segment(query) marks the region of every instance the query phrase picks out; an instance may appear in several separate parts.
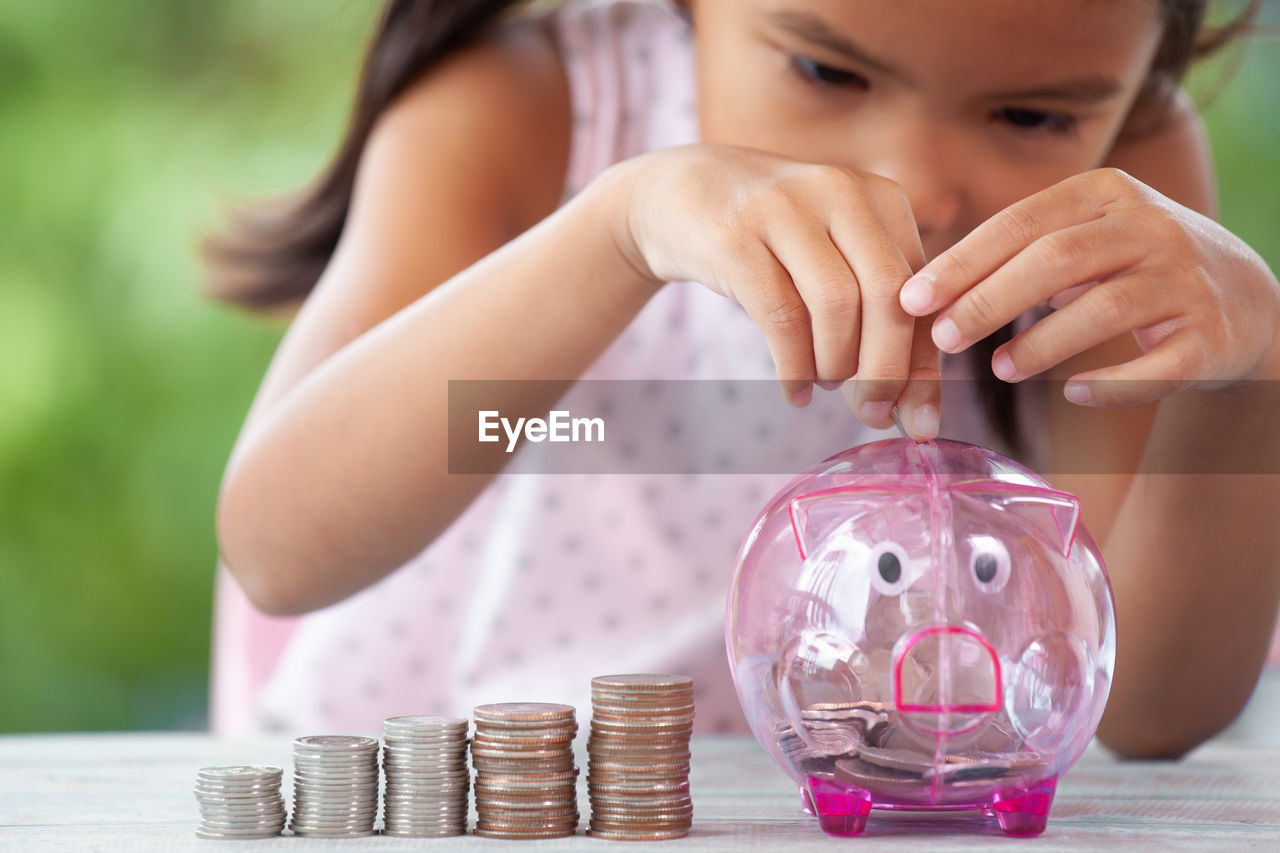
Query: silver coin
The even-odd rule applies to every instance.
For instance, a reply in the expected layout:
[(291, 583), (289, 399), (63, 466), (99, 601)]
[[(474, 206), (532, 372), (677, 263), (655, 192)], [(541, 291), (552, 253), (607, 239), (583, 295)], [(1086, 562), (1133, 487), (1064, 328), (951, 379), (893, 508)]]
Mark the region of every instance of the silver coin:
[(397, 755), (430, 757), (431, 756), (454, 756), (465, 755), (470, 743), (470, 739), (451, 741), (442, 741), (436, 742), (392, 740), (388, 739), (384, 744), (382, 755), (385, 759), (387, 754)]
[(198, 788), (194, 789), (193, 793), (197, 800), (204, 801), (226, 801), (253, 802), (257, 801), (264, 802), (282, 798), (281, 789), (277, 788), (267, 789), (257, 792), (234, 792), (210, 791)]
[(858, 751), (858, 756), (861, 760), (881, 767), (915, 773), (921, 773), (932, 768), (934, 764), (933, 756), (922, 753), (918, 751), (905, 749), (891, 749), (864, 747)]
[(422, 790), (439, 790), (466, 789), (470, 784), (469, 774), (459, 773), (458, 774), (434, 776), (423, 776), (391, 774), (386, 781), (386, 789), (398, 788)]
[(313, 827), (350, 826), (372, 823), (375, 818), (375, 812), (366, 812), (338, 813), (294, 813), (293, 818), (294, 822)]
[(834, 762), (834, 774), (812, 773), (816, 778), (829, 777), (844, 784), (851, 784), (862, 789), (897, 796), (914, 796), (920, 791), (921, 780), (918, 775), (891, 772), (884, 768), (868, 764), (858, 759), (841, 759)]
[(217, 779), (202, 777), (197, 777), (195, 784), (210, 790), (251, 791), (268, 790), (279, 787), (282, 781), (282, 777), (273, 777), (255, 781), (243, 780)]
[(244, 780), (256, 780), (268, 781), (273, 778), (279, 779), (282, 775), (282, 768), (274, 766), (258, 765), (219, 765), (201, 768), (197, 773), (197, 778), (208, 778), (214, 780), (239, 781)]
[(466, 825), (456, 827), (442, 827), (438, 830), (429, 828), (384, 829), (383, 834), (391, 837), (412, 838), (425, 838), (457, 836), (466, 834)]
[(379, 798), (376, 790), (371, 792), (342, 797), (332, 796), (320, 796), (305, 792), (302, 792), (294, 798), (295, 807), (314, 806), (328, 808), (348, 807), (357, 808), (362, 808), (372, 804), (376, 805)]
[(296, 835), (320, 838), (347, 838), (371, 836), (376, 834), (372, 828), (364, 829), (357, 829), (349, 831), (336, 831), (312, 829), (295, 827), (289, 827)]
[(376, 749), (378, 742), (375, 738), (364, 736), (334, 735), (315, 735), (295, 738), (293, 742), (295, 748), (312, 749), (327, 751)]
[(456, 813), (469, 807), (468, 800), (437, 800), (405, 799), (403, 800), (390, 800), (385, 802), (388, 813), (405, 814), (450, 813)]
[(294, 774), (294, 780), (318, 783), (377, 782), (380, 775), (380, 767), (349, 769), (337, 771), (319, 771), (312, 769), (298, 768)]
[(424, 716), (398, 716), (385, 719), (383, 723), (384, 729), (434, 730), (454, 731), (468, 729), (469, 721), (464, 718), (432, 715)]
[(200, 821), (200, 828), (208, 833), (277, 833), (284, 828), (284, 821), (281, 817), (279, 821)]
[(259, 838), (268, 838), (280, 835), (283, 828), (274, 830), (265, 830), (258, 832), (220, 831), (197, 828), (195, 833), (198, 838), (209, 840), (219, 840), (236, 839), (241, 840)]
[(383, 768), (408, 769), (421, 768), (425, 770), (452, 769), (465, 766), (465, 755), (461, 756), (453, 756), (442, 759), (418, 759), (392, 756), (388, 756), (383, 763)]
[(377, 814), (377, 808), (364, 809), (313, 808), (298, 808), (294, 810), (291, 816), (293, 820), (311, 824), (340, 822), (345, 823), (356, 823), (374, 820)]
[(228, 804), (212, 802), (201, 803), (199, 807), (202, 814), (217, 815), (264, 815), (284, 813), (285, 809), (283, 802), (279, 801), (274, 803), (254, 804)]
[(315, 773), (322, 773), (339, 774), (345, 772), (356, 772), (364, 770), (377, 770), (379, 763), (376, 754), (359, 760), (336, 759), (330, 760), (312, 760), (295, 757), (293, 764), (295, 772), (300, 769)]
[(465, 781), (453, 783), (445, 783), (426, 785), (417, 785), (405, 783), (395, 784), (390, 784), (383, 789), (384, 797), (398, 794), (436, 796), (440, 797), (465, 796), (470, 789), (470, 785)]

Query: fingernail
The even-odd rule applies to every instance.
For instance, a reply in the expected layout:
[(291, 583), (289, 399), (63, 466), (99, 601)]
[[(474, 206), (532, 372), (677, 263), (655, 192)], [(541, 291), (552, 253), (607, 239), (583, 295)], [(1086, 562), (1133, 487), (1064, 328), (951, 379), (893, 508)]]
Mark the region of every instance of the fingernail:
[(807, 406), (811, 402), (812, 396), (812, 385), (806, 385), (801, 389), (791, 394), (788, 400), (789, 404), (795, 407), (800, 408)]
[(827, 380), (818, 380), (816, 384), (825, 390), (830, 391), (836, 390), (843, 384), (841, 381)]
[(1017, 377), (1017, 372), (1010, 357), (1007, 352), (1001, 351), (994, 356), (992, 364), (993, 373), (1002, 380), (1007, 381), (1012, 381)]
[(921, 314), (926, 313), (933, 301), (934, 295), (933, 289), (929, 280), (920, 276), (915, 276), (907, 281), (900, 292), (900, 302), (907, 311)]
[(936, 407), (928, 403), (915, 409), (910, 418), (913, 432), (925, 440), (931, 439), (937, 436), (939, 428), (939, 414)]
[(1064, 395), (1067, 400), (1078, 405), (1086, 405), (1091, 403), (1091, 394), (1088, 387), (1082, 383), (1069, 383), (1064, 386)]
[(868, 401), (861, 405), (859, 411), (860, 416), (863, 421), (870, 423), (884, 421), (890, 417), (893, 403), (890, 401), (880, 401), (876, 402)]
[(935, 344), (943, 351), (953, 352), (959, 349), (961, 345), (961, 336), (957, 326), (950, 318), (943, 318), (934, 323), (932, 330), (932, 337)]

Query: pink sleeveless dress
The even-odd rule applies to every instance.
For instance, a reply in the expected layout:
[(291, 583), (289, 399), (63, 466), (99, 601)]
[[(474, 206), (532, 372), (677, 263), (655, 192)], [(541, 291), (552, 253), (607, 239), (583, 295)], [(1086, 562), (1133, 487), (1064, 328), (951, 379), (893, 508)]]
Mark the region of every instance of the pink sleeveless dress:
[[(681, 672), (696, 680), (697, 731), (747, 731), (731, 680), (723, 641), (726, 595), (741, 541), (765, 502), (800, 470), (848, 446), (897, 434), (868, 428), (850, 414), (837, 394), (817, 391), (798, 433), (786, 432), (792, 474), (500, 474), (447, 531), (403, 567), (347, 600), (298, 618), (278, 619), (257, 612), (225, 571), (217, 579), (211, 723), (214, 731), (376, 731), (385, 717), (401, 714), (468, 714), (479, 703), (522, 700), (566, 702), (587, 710), (591, 676), (617, 672)], [(570, 198), (610, 164), (647, 151), (698, 141), (694, 66), (690, 28), (667, 2), (568, 2), (550, 13), (571, 86), (574, 128), (564, 196)], [(773, 380), (775, 374), (762, 334), (739, 306), (692, 282), (667, 284), (583, 376), (589, 379)], [(1009, 452), (988, 425), (970, 382), (945, 385), (941, 434)], [(1021, 426), (1034, 445), (1024, 461), (1042, 471), (1045, 457), (1042, 403), (1028, 398), (1020, 407)], [(944, 357), (944, 377), (968, 378), (968, 357)], [(779, 440), (768, 422), (755, 426), (762, 442)], [(1023, 328), (1040, 314), (1030, 311), (1019, 322)], [(653, 383), (657, 394), (669, 393), (668, 383)], [(777, 392), (777, 412), (791, 415)]]

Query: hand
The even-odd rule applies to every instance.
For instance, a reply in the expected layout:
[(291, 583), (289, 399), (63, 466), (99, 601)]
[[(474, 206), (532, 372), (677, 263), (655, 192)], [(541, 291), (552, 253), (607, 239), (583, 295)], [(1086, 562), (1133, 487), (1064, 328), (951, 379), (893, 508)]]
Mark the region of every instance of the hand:
[(655, 281), (693, 280), (740, 304), (763, 331), (788, 401), (802, 407), (811, 399), (813, 382), (832, 390), (854, 376), (844, 390), (855, 413), (870, 426), (889, 429), (895, 402), (914, 438), (923, 441), (937, 436), (940, 395), (940, 356), (928, 334), (928, 322), (910, 317), (898, 303), (899, 288), (923, 262), (923, 252), (911, 208), (901, 188), (887, 179), (830, 166), (813, 165), (749, 149), (712, 145), (693, 145), (656, 152), (628, 162), (631, 171), (623, 232), (615, 239), (637, 270)]
[(991, 369), (1000, 378), (1013, 382), (1042, 372), (1083, 351), (1130, 331), (1145, 354), (1126, 363), (1071, 376), (1063, 392), (1074, 403), (1119, 407), (1147, 402), (1188, 387), (1204, 390), (1234, 389), (1250, 379), (1280, 378), (1280, 352), (1275, 341), (1280, 324), (1280, 287), (1260, 256), (1215, 221), (1173, 202), (1119, 170), (1099, 169), (1078, 175), (1009, 206), (934, 259), (903, 287), (901, 303), (913, 316), (939, 312), (931, 333), (940, 350), (958, 352), (1046, 300), (1055, 311), (995, 351)]

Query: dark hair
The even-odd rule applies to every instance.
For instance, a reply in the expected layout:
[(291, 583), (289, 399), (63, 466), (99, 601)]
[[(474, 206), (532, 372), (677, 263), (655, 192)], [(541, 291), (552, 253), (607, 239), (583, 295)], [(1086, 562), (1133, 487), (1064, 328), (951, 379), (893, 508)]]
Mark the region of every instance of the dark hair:
[[(366, 51), (350, 119), (335, 158), (313, 183), (296, 194), (236, 212), (226, 231), (206, 238), (201, 250), (210, 274), (206, 293), (216, 299), (263, 311), (298, 303), (310, 292), (336, 249), (350, 205), (358, 163), (376, 120), (416, 78), (452, 51), (473, 40), (500, 15), (528, 0), (390, 0), (382, 13)], [(1229, 24), (1211, 29), (1203, 26), (1207, 0), (1158, 0), (1165, 30), (1134, 112), (1150, 117), (1143, 126), (1154, 129), (1191, 62), (1222, 47), (1249, 28), (1261, 2), (1254, 0)], [(1012, 323), (970, 348), (988, 416), (1017, 456), (1024, 451), (1013, 408), (1015, 387), (993, 377), (988, 368), (994, 349), (1011, 338)]]
[(236, 211), (226, 232), (207, 237), (200, 248), (210, 275), (206, 293), (214, 298), (254, 309), (272, 309), (302, 301), (314, 286), (335, 251), (350, 206), (358, 164), (377, 119), (423, 72), (454, 50), (474, 39), (485, 27), (522, 0), (390, 0), (382, 11), (366, 51), (356, 90), (354, 106), (336, 156), (313, 183), (293, 195)]

